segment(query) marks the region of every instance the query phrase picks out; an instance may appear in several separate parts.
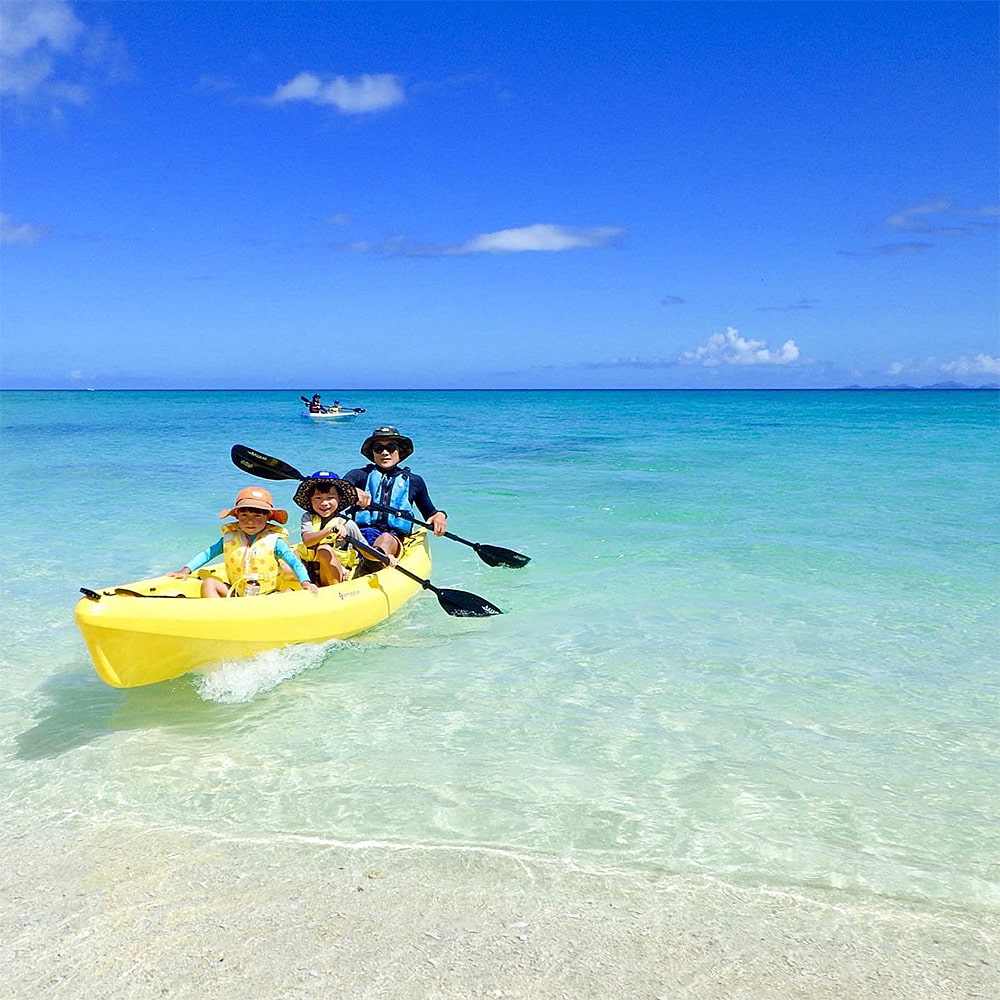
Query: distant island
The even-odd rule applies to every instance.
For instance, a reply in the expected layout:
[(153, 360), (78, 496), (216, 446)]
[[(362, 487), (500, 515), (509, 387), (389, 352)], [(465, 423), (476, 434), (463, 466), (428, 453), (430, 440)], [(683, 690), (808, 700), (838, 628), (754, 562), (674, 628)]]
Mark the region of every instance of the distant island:
[(977, 386), (971, 386), (951, 381), (947, 381), (928, 385), (916, 386), (904, 384), (869, 386), (852, 385), (841, 387), (842, 391), (867, 391), (878, 390), (911, 391), (940, 390), (949, 391), (959, 390), (966, 391), (1000, 390), (1000, 383), (990, 383)]

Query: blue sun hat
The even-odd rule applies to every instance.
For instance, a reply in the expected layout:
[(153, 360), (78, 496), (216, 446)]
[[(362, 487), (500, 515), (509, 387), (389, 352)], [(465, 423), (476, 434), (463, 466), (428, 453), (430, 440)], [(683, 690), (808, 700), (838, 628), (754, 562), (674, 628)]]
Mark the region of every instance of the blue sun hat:
[(339, 510), (357, 503), (357, 490), (352, 484), (342, 479), (334, 472), (327, 470), (320, 470), (312, 474), (301, 482), (293, 497), (294, 503), (302, 509), (308, 512), (312, 512), (311, 496), (316, 486), (321, 485), (325, 488), (333, 487), (339, 495)]

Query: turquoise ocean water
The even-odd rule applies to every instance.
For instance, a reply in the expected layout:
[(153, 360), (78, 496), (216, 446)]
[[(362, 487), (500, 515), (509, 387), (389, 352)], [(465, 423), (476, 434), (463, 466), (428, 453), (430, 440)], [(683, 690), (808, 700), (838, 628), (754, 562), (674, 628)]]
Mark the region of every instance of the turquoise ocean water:
[[(8, 553), (2, 580), (1, 794), (7, 817), (32, 826), (109, 821), (260, 839), (301, 836), (335, 844), (389, 843), (496, 852), (665, 881), (697, 875), (740, 886), (828, 892), (845, 899), (890, 900), (915, 912), (1000, 913), (1000, 620), (998, 613), (999, 394), (991, 392), (368, 392), (343, 399), (368, 409), (354, 424), (317, 426), (299, 417), (297, 393), (122, 393), (7, 392), (1, 396), (4, 532)], [(115, 691), (97, 679), (71, 617), (80, 586), (110, 586), (176, 567), (216, 537), (218, 512), (248, 480), (228, 460), (232, 443), (245, 443), (303, 469), (353, 467), (364, 435), (386, 421), (416, 438), (412, 464), (462, 537), (514, 548), (533, 557), (522, 571), (489, 568), (457, 542), (435, 540), (433, 582), (481, 594), (508, 612), (485, 621), (449, 618), (430, 594), (420, 594), (395, 619), (352, 641), (286, 650), (145, 690)], [(290, 508), (294, 484), (273, 484), (277, 500)]]

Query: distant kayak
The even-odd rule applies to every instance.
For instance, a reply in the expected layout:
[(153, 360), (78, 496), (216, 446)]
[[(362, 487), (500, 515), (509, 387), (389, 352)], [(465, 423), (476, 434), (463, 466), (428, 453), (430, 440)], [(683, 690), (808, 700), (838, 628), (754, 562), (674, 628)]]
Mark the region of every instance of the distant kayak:
[(307, 419), (323, 421), (342, 421), (356, 418), (361, 413), (365, 411), (362, 407), (357, 409), (344, 409), (320, 411), (315, 412), (307, 410), (301, 412), (301, 416)]
[(365, 407), (342, 407), (339, 402), (335, 400), (332, 406), (321, 405), (319, 401), (321, 397), (317, 394), (311, 400), (304, 396), (300, 396), (301, 401), (306, 405), (306, 410), (300, 414), (306, 419), (327, 420), (347, 420), (352, 419), (365, 411)]

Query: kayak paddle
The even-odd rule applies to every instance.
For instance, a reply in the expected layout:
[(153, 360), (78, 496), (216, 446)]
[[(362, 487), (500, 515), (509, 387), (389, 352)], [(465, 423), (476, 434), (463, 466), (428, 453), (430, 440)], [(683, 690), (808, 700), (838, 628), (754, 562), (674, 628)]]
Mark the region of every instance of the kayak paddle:
[(276, 481), (285, 480), (304, 480), (308, 477), (279, 459), (271, 457), (243, 445), (235, 444), (231, 450), (231, 459), (236, 466), (258, 477)]
[[(235, 465), (255, 476), (272, 480), (295, 479), (302, 480), (306, 478), (298, 470), (279, 459), (268, 456), (242, 445), (232, 446), (231, 457)], [(505, 566), (511, 568), (522, 568), (530, 561), (530, 557), (506, 548), (467, 540), (447, 531), (443, 535), (474, 549), (481, 560), (491, 566)], [(407, 513), (371, 502), (370, 508), (400, 516), (427, 529), (428, 524)]]

